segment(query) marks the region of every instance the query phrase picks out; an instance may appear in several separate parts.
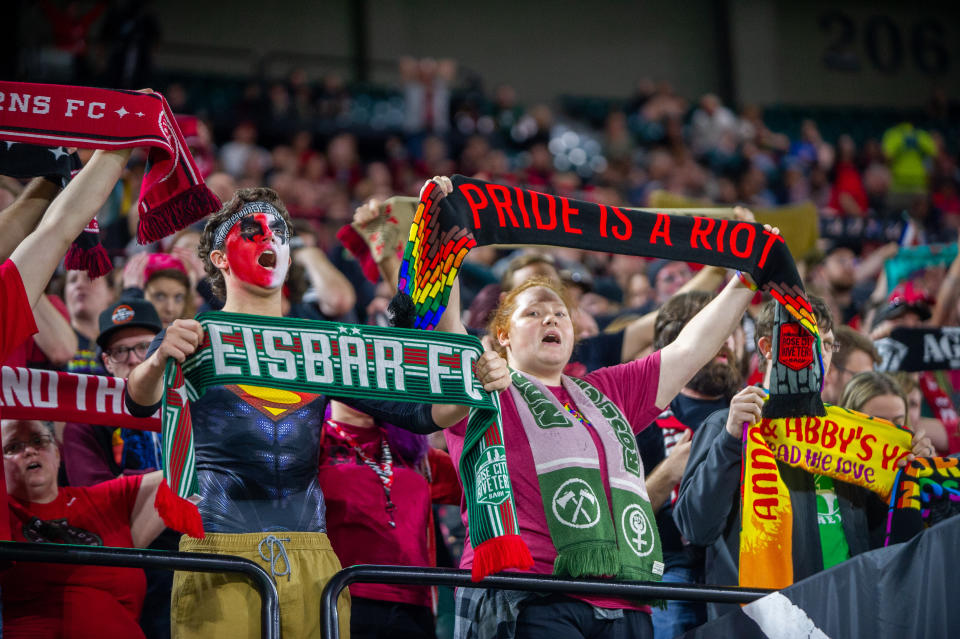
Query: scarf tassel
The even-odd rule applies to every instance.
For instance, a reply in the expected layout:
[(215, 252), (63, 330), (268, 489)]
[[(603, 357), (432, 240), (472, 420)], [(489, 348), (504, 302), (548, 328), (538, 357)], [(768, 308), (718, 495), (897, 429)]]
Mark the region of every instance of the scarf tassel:
[(554, 564), (554, 574), (569, 576), (574, 578), (589, 577), (608, 577), (618, 575), (621, 571), (621, 564), (616, 546), (606, 543), (589, 542), (584, 544), (577, 544), (563, 549), (558, 555)]
[(336, 236), (341, 243), (355, 258), (360, 266), (365, 277), (371, 282), (375, 284), (380, 280), (380, 273), (378, 268), (364, 239), (356, 229), (348, 224), (341, 227)]
[(159, 485), (154, 504), (160, 516), (167, 527), (195, 538), (203, 539), (205, 535), (199, 511), (196, 505), (187, 500), (180, 497), (173, 493), (165, 478)]
[(209, 212), (218, 210), (221, 204), (218, 198), (203, 184), (197, 184), (177, 194), (158, 206), (141, 213), (138, 226), (137, 238), (141, 245), (157, 241), (182, 229), (204, 218)]
[(113, 267), (110, 259), (104, 247), (99, 242), (91, 247), (84, 247), (76, 243), (72, 243), (64, 258), (64, 265), (67, 270), (85, 270), (91, 279), (95, 279), (109, 273)]
[(771, 393), (764, 405), (762, 411), (762, 417), (771, 419), (813, 416), (826, 416), (826, 411), (819, 393), (787, 394), (775, 394)]
[(471, 578), (474, 582), (479, 581), (490, 575), (508, 568), (527, 570), (533, 567), (533, 559), (527, 546), (520, 535), (510, 534), (488, 539), (475, 547)]

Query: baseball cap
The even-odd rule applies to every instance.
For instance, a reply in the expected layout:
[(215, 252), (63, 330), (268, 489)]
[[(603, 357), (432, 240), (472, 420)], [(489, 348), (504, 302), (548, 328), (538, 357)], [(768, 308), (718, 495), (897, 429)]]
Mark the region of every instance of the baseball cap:
[(907, 281), (897, 286), (888, 298), (887, 305), (878, 312), (876, 321), (898, 318), (908, 312), (914, 312), (924, 321), (931, 317), (930, 306), (931, 302), (925, 294), (911, 282)]
[(158, 333), (162, 330), (163, 326), (153, 304), (143, 299), (129, 298), (120, 300), (101, 313), (99, 317), (99, 334), (96, 340), (97, 345), (102, 349), (109, 340), (112, 334), (121, 329), (131, 327), (141, 327), (151, 329)]
[(144, 268), (144, 280), (149, 281), (151, 277), (155, 272), (163, 270), (173, 270), (180, 271), (186, 276), (187, 272), (183, 262), (178, 258), (172, 255), (164, 253), (153, 253), (147, 258), (147, 262)]

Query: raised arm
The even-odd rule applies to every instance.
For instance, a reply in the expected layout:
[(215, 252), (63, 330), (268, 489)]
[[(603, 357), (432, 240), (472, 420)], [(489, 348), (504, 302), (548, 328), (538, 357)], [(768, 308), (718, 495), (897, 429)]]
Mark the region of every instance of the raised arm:
[(8, 259), (18, 245), (35, 229), (44, 212), (59, 191), (59, 187), (43, 177), (38, 177), (30, 181), (26, 187), (12, 204), (0, 212), (0, 226), (4, 231), (0, 236), (0, 261)]
[[(658, 310), (654, 310), (631, 322), (624, 330), (624, 337), (621, 352), (621, 362), (626, 362), (638, 358), (643, 351), (654, 342), (654, 331)], [(680, 294), (692, 291), (702, 291), (713, 292), (722, 284), (727, 271), (719, 267), (707, 266), (702, 269), (675, 294)]]
[(318, 293), (317, 303), (321, 311), (328, 317), (338, 317), (350, 311), (356, 303), (356, 295), (353, 285), (329, 260), (320, 248), (316, 246), (305, 246), (293, 252), (293, 260), (304, 267), (311, 285)]
[(937, 295), (937, 300), (933, 310), (929, 325), (936, 326), (946, 325), (954, 313), (955, 304), (960, 293), (960, 251), (958, 256), (953, 260), (945, 277), (942, 282)]
[(161, 401), (163, 393), (163, 377), (167, 361), (170, 357), (181, 363), (198, 348), (203, 339), (203, 329), (198, 321), (191, 319), (176, 319), (166, 330), (160, 346), (145, 360), (132, 371), (128, 378), (126, 388), (130, 399), (139, 406), (150, 407)]
[(34, 318), (39, 332), (34, 337), (35, 343), (55, 367), (61, 367), (71, 360), (78, 348), (78, 337), (69, 322), (52, 303), (47, 295), (42, 295), (33, 306)]
[(24, 287), (31, 305), (35, 304), (71, 242), (78, 236), (104, 203), (118, 180), (130, 154), (130, 150), (112, 151), (97, 150), (80, 172), (54, 200), (35, 230), (26, 237), (13, 252), (10, 258), (16, 265), (23, 281)]
[(755, 292), (743, 285), (739, 278), (734, 278), (713, 300), (690, 320), (673, 342), (661, 349), (660, 377), (655, 406), (665, 407), (689, 381), (697, 371), (715, 357), (721, 346), (738, 325)]

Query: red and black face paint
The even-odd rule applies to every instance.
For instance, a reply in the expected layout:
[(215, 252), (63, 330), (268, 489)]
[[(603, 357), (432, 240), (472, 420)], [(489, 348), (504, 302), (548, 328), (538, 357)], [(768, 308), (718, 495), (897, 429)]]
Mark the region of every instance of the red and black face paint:
[(216, 230), (213, 249), (224, 250), (232, 273), (240, 280), (264, 288), (272, 289), (283, 285), (289, 264), (289, 245), (287, 224), (275, 209), (264, 201), (247, 204)]

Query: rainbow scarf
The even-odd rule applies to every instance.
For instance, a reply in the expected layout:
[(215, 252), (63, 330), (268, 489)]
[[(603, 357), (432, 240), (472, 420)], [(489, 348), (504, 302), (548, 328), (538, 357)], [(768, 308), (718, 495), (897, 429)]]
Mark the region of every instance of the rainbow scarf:
[(885, 545), (907, 541), (928, 526), (960, 513), (960, 458), (916, 458), (897, 473), (895, 488), (890, 497)]
[(778, 461), (807, 471), (866, 488), (884, 499), (889, 498), (897, 479), (897, 462), (911, 451), (912, 433), (887, 421), (828, 404), (825, 417), (810, 416), (781, 419), (766, 419), (745, 429), (741, 487), (741, 518), (739, 573), (741, 586), (779, 589), (793, 584), (792, 537), (793, 516), (789, 491), (778, 473)]

